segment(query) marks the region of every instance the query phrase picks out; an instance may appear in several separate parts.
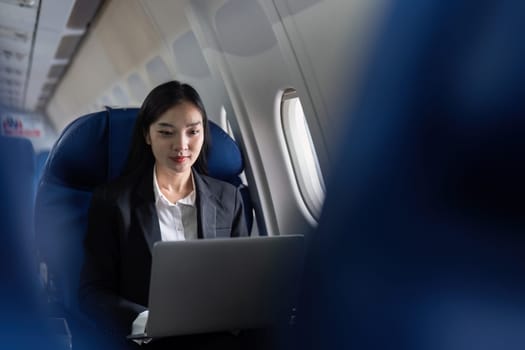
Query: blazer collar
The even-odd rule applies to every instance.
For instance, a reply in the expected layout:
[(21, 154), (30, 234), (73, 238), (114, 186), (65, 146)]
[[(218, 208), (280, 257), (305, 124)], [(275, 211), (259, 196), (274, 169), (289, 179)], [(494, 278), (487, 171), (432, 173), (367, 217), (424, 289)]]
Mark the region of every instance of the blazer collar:
[(218, 203), (218, 199), (209, 191), (209, 186), (198, 172), (193, 170), (193, 174), (197, 193), (197, 202), (199, 226), (199, 238), (216, 238), (216, 204)]
[(145, 171), (141, 173), (136, 189), (137, 196), (140, 197), (136, 204), (135, 209), (136, 215), (143, 234), (148, 246), (150, 253), (152, 253), (154, 243), (161, 240), (161, 235), (159, 222), (155, 206), (155, 201), (153, 189), (153, 173), (152, 169), (148, 167)]

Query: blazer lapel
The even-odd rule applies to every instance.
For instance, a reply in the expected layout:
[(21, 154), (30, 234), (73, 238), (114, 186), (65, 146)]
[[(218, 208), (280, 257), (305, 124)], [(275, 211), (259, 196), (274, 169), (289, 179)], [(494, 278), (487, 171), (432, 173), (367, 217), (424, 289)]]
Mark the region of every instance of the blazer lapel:
[(197, 194), (199, 229), (199, 238), (207, 239), (216, 237), (216, 205), (215, 207), (216, 198), (211, 194), (207, 185), (196, 171), (193, 171)]
[(149, 169), (139, 182), (137, 189), (137, 194), (139, 198), (135, 211), (141, 231), (143, 234), (151, 254), (154, 243), (161, 240), (160, 226), (159, 225), (158, 218), (155, 207), (155, 200), (153, 190), (153, 170)]

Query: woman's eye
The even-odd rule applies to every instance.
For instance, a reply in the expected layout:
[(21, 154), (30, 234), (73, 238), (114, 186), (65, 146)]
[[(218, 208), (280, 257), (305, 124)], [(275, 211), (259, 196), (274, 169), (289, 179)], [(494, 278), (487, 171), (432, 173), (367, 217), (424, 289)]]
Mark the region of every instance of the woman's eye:
[(171, 136), (173, 133), (169, 131), (164, 130), (160, 130), (157, 132), (163, 136)]
[(190, 135), (196, 135), (200, 133), (200, 130), (196, 129), (193, 129), (189, 131)]

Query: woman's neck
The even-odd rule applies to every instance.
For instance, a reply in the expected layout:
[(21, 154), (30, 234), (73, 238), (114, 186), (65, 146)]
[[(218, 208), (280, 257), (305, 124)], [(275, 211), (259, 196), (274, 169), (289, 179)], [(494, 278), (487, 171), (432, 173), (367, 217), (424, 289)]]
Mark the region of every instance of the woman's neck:
[(193, 189), (193, 183), (191, 180), (191, 170), (183, 173), (179, 173), (157, 166), (155, 171), (157, 179), (157, 182), (161, 191), (168, 197), (176, 196), (182, 198), (189, 194)]

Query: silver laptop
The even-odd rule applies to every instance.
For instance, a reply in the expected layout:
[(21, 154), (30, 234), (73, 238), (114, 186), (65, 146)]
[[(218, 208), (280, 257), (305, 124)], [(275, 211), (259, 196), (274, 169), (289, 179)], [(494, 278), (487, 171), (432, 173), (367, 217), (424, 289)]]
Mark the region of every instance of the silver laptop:
[(280, 324), (285, 325), (292, 316), (293, 302), (298, 291), (304, 256), (304, 240), (302, 235), (287, 235), (281, 236), (158, 242), (154, 244), (149, 296), (149, 315), (145, 335), (135, 335), (128, 338), (152, 338), (200, 333), (262, 328)]

